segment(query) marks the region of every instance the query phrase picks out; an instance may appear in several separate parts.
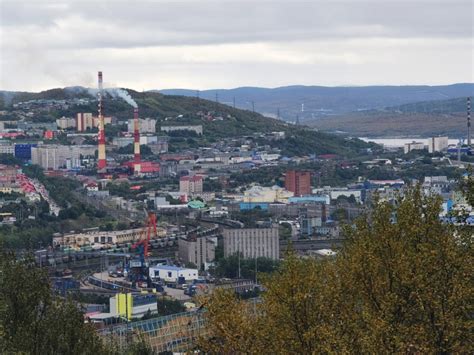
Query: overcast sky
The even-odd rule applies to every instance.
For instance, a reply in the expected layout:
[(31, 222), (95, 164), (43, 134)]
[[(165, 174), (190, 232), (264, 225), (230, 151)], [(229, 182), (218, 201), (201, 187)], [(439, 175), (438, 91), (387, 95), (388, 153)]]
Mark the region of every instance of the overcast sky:
[(81, 0), (46, 1), (42, 0), (0, 0), (0, 89), (37, 91), (50, 88), (76, 85), (95, 86), (96, 71), (103, 70), (105, 82), (110, 86), (128, 87), (138, 90), (173, 88), (207, 89), (246, 86), (273, 87), (298, 84), (310, 85), (447, 84), (458, 82), (473, 82), (473, 6), (471, 0), (406, 0), (280, 1), (167, 1), (129, 0), (125, 1)]

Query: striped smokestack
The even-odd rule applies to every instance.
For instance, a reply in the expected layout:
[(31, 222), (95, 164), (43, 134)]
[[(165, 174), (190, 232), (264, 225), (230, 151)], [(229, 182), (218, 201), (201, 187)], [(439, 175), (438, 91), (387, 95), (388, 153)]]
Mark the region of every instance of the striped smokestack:
[(140, 144), (140, 140), (139, 123), (138, 108), (135, 107), (134, 110), (134, 173), (138, 175), (141, 171), (141, 165)]
[(471, 128), (470, 130), (471, 124), (471, 100), (469, 96), (467, 99), (467, 143), (470, 148), (471, 144)]
[(105, 129), (104, 118), (102, 110), (103, 110), (102, 104), (103, 96), (103, 80), (102, 73), (100, 70), (98, 73), (98, 85), (99, 89), (98, 96), (98, 170), (102, 170), (106, 168), (106, 150)]

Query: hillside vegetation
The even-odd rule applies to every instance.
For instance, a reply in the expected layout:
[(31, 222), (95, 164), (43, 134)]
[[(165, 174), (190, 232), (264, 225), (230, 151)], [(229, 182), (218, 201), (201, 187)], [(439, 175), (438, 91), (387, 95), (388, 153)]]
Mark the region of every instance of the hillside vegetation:
[[(333, 153), (348, 156), (357, 155), (362, 150), (370, 146), (360, 140), (349, 140), (303, 127), (288, 124), (279, 120), (267, 117), (255, 112), (233, 108), (227, 105), (193, 97), (169, 95), (164, 95), (157, 92), (139, 92), (127, 90), (139, 106), (140, 117), (150, 117), (156, 119), (158, 129), (163, 125), (203, 125), (203, 137), (192, 137), (183, 147), (199, 145), (208, 145), (221, 138), (228, 138), (280, 131), (285, 131), (286, 139), (270, 142), (273, 147), (282, 149), (282, 154), (289, 155), (320, 154)], [(70, 99), (76, 97), (91, 97), (84, 88), (67, 88), (50, 90), (39, 93), (21, 93), (12, 97), (9, 103), (15, 103), (26, 100), (41, 99)], [(114, 116), (122, 120), (133, 118), (133, 108), (120, 98), (113, 98), (107, 95), (104, 102), (104, 111), (106, 115)], [(47, 115), (51, 121), (64, 115), (72, 117), (78, 112), (97, 112), (97, 103), (94, 99), (88, 105), (74, 106), (64, 109), (51, 110)], [(13, 110), (11, 106), (6, 109)]]

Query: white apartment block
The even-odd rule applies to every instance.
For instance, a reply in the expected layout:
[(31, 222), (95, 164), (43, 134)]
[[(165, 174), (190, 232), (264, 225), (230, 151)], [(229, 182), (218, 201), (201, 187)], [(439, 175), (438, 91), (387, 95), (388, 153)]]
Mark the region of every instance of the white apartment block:
[(83, 157), (90, 156), (94, 156), (97, 147), (90, 145), (73, 145), (69, 146), (61, 145), (44, 145), (31, 148), (31, 155), (32, 163), (39, 165), (45, 169), (57, 170), (60, 168), (75, 168), (80, 167), (81, 154)]
[[(142, 133), (155, 133), (156, 131), (156, 122), (158, 122), (154, 119), (148, 118), (144, 118), (146, 119), (139, 119), (139, 132)], [(134, 133), (134, 121), (133, 119), (129, 119), (127, 124), (128, 132), (132, 133), (133, 131)]]
[(68, 118), (63, 116), (59, 119), (56, 120), (57, 127), (60, 129), (76, 128), (76, 119), (72, 118)]
[(239, 252), (245, 258), (265, 257), (273, 259), (279, 259), (279, 230), (277, 226), (274, 226), (270, 228), (245, 228), (225, 229), (223, 230), (224, 252), (224, 256), (227, 257)]
[(446, 136), (444, 137), (432, 137), (428, 139), (428, 149), (429, 153), (432, 153), (442, 151), (447, 149), (448, 147), (448, 137)]

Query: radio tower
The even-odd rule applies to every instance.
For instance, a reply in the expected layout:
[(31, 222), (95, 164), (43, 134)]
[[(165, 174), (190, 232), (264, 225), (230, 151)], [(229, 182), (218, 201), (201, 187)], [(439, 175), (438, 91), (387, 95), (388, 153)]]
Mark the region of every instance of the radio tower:
[(471, 123), (470, 123), (471, 105), (471, 101), (469, 96), (467, 99), (467, 144), (470, 148), (471, 144), (471, 136), (470, 129)]
[(98, 95), (98, 120), (99, 118), (98, 127), (98, 171), (106, 169), (106, 150), (105, 129), (104, 118), (102, 110), (103, 109), (102, 105), (103, 95), (103, 80), (102, 73), (100, 70), (98, 73), (98, 86), (99, 90)]
[(135, 107), (134, 110), (134, 173), (138, 175), (141, 171), (141, 165), (140, 144), (140, 140), (139, 123), (138, 108)]

